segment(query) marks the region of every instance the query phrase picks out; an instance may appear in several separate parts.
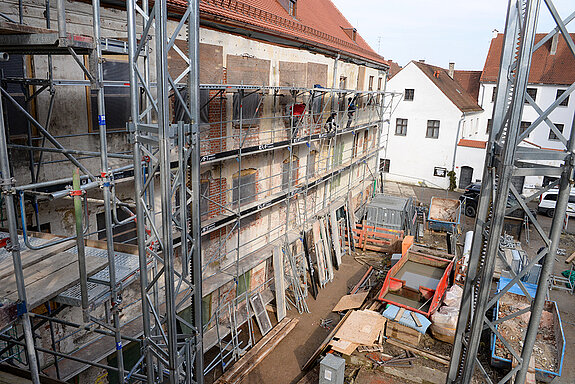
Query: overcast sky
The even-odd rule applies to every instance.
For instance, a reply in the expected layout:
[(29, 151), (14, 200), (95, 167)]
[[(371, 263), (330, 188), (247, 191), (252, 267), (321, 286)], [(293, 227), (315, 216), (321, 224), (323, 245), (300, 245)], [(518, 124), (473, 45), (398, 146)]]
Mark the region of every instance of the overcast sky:
[[(456, 69), (482, 70), (494, 28), (503, 33), (508, 2), (504, 0), (441, 0), (437, 1), (425, 0), (332, 0), (348, 20), (354, 26), (371, 47), (387, 59), (395, 61), (403, 66), (411, 60), (425, 59), (428, 63), (448, 68), (448, 62), (456, 62)], [(538, 31), (547, 32), (554, 27), (549, 12), (541, 0), (542, 6)], [(564, 20), (574, 9), (575, 0), (554, 0), (555, 6)], [(569, 28), (571, 32), (575, 31), (573, 20)]]

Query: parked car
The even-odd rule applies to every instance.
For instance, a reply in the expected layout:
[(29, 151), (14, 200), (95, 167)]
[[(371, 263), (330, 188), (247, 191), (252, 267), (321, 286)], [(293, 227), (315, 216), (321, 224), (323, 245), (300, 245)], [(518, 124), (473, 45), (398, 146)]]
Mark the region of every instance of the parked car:
[[(538, 212), (546, 215), (549, 217), (553, 217), (554, 215), (556, 203), (558, 197), (559, 189), (552, 189), (540, 195), (540, 202), (538, 206)], [(571, 189), (567, 209), (567, 214), (570, 216), (575, 216), (575, 188)]]
[[(463, 210), (466, 216), (475, 217), (477, 212), (477, 209), (481, 187), (481, 183), (472, 183), (466, 187), (464, 192), (459, 198), (462, 204)], [(520, 207), (508, 214), (506, 217), (527, 218), (525, 212)], [(516, 204), (517, 201), (514, 195), (510, 191), (507, 202), (507, 207), (511, 207), (511, 206)], [(537, 211), (531, 208), (530, 211), (535, 218), (537, 215)]]

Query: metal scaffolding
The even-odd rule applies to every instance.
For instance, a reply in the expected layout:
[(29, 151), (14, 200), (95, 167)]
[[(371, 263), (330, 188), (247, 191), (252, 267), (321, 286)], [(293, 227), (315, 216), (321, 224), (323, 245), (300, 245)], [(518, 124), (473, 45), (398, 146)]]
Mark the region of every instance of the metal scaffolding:
[[(65, 381), (91, 366), (117, 373), (118, 381), (203, 383), (203, 375), (217, 368), (223, 372), (255, 342), (252, 298), (261, 295), (263, 305), (272, 301), (271, 290), (278, 291), (278, 279), (285, 283), (285, 306), (278, 305), (278, 313), (290, 307), (306, 312), (308, 293), (317, 294), (305, 239), (316, 220), (324, 220), (322, 237), (338, 234), (340, 247), (346, 252), (345, 236), (351, 232), (353, 211), (364, 209), (352, 203), (352, 191), (363, 205), (377, 189), (377, 157), (382, 148), (381, 130), (389, 123), (394, 94), (383, 89), (364, 91), (340, 89), (216, 84), (198, 84), (199, 17), (198, 0), (188, 0), (169, 35), (167, 1), (126, 1), (127, 41), (101, 38), (101, 1), (91, 1), (93, 37), (75, 35), (67, 30), (65, 0), (57, 0), (58, 28), (55, 34), (50, 23), (50, 1), (46, 1), (46, 29), (26, 28), (22, 12), (18, 24), (5, 26), (27, 34), (0, 35), (0, 51), (12, 54), (47, 55), (46, 78), (0, 76), (0, 166), (5, 210), (18, 295), (18, 321), (0, 326), (0, 361), (17, 359), (32, 372), (33, 381), (38, 384), (40, 371)], [(29, 299), (24, 277), (21, 253), (58, 255), (64, 251), (76, 259), (77, 283), (61, 288), (56, 297)], [(88, 87), (95, 100), (98, 132), (54, 134), (51, 129), (57, 90), (77, 86)], [(77, 232), (72, 236), (44, 238), (28, 229), (33, 222), (40, 229), (42, 205), (65, 204), (73, 198)], [(113, 131), (106, 123), (106, 92), (118, 88), (130, 89), (130, 120), (125, 131)], [(26, 144), (11, 142), (1, 106), (9, 105), (25, 116), (27, 127)], [(128, 56), (129, 79), (105, 80), (102, 57), (107, 54)], [(53, 55), (72, 57), (85, 79), (54, 79)], [(247, 282), (247, 273), (273, 254), (275, 272), (252, 287)], [(78, 171), (75, 177), (47, 180), (40, 173), (47, 164), (72, 164)], [(27, 153), (31, 181), (17, 183), (13, 173), (17, 165), (10, 153)], [(282, 169), (250, 180), (254, 154), (271, 168), (279, 163)], [(46, 122), (36, 120), (30, 104), (49, 93)], [(99, 151), (68, 147), (65, 141), (97, 136)], [(94, 229), (90, 226), (88, 205), (103, 207), (103, 228)], [(168, 51), (175, 51), (185, 64), (175, 76), (168, 62)], [(87, 338), (82, 348), (70, 351), (61, 347), (78, 333)], [(266, 231), (249, 237), (242, 234), (257, 222), (266, 214)], [(37, 331), (44, 324), (50, 328), (50, 347), (39, 346)], [(58, 315), (75, 307), (82, 309), (79, 321), (65, 320)], [(119, 241), (115, 230), (133, 225), (137, 235)], [(123, 149), (108, 144), (111, 135), (122, 135), (131, 146)], [(25, 106), (18, 102), (8, 89), (11, 84), (25, 90)], [(204, 313), (202, 299), (216, 291), (216, 307)], [(137, 346), (137, 362), (128, 364), (125, 353), (128, 344)], [(212, 194), (203, 177), (207, 170), (218, 183), (218, 191)], [(98, 247), (84, 240), (99, 234), (106, 240)], [(218, 350), (205, 365), (202, 356), (213, 346)], [(138, 242), (135, 255), (125, 249), (123, 242)], [(118, 191), (133, 181), (132, 197)], [(187, 36), (185, 49), (175, 44), (179, 34)], [(100, 360), (113, 353), (116, 363), (102, 364)], [(334, 276), (331, 270), (319, 283), (322, 288)], [(139, 279), (137, 298), (128, 288)], [(30, 313), (38, 305), (46, 308), (45, 313)], [(333, 78), (335, 85), (339, 57), (335, 59)], [(59, 326), (73, 330), (63, 335), (57, 332)], [(284, 221), (274, 223), (272, 213)], [(246, 107), (256, 98), (255, 109)], [(89, 160), (100, 159), (97, 168)], [(208, 119), (201, 114), (209, 109)]]
[[(535, 37), (540, 13), (541, 0), (510, 0), (509, 2), (493, 117), (493, 128), (490, 134), (472, 248), (464, 287), (460, 314), (447, 383), (470, 383), (477, 370), (487, 382), (509, 383), (515, 375), (514, 383), (524, 383), (526, 377), (549, 285), (561, 233), (563, 229), (568, 199), (573, 180), (573, 153), (575, 140), (575, 126), (571, 127), (569, 138), (565, 137), (549, 119), (550, 113), (571, 94), (575, 87), (572, 83), (565, 92), (546, 108), (539, 107), (527, 92), (527, 88), (533, 53), (556, 35), (564, 39), (571, 53), (575, 55), (575, 44), (565, 26), (575, 17), (575, 11), (564, 19), (557, 11), (552, 0), (544, 0), (545, 5), (556, 25), (544, 38), (536, 41)], [(492, 293), (492, 281), (496, 259), (500, 259), (507, 265), (500, 245), (504, 216), (520, 206), (546, 245), (521, 272), (513, 276), (509, 283), (499, 289), (497, 293)], [(502, 337), (497, 325), (509, 318), (522, 315), (525, 311), (516, 312), (495, 322), (488, 314), (500, 298), (516, 283), (531, 302), (529, 324), (522, 343), (522, 350), (516, 350)], [(481, 338), (488, 332), (492, 332), (507, 348), (517, 362), (503, 378), (495, 378), (477, 355)], [(537, 199), (546, 191), (559, 185), (559, 195), (550, 234), (546, 234), (526, 204)], [(521, 145), (531, 132), (542, 124), (546, 124), (564, 146), (562, 150), (552, 150)], [(512, 183), (513, 176), (553, 176), (559, 179), (525, 198)], [(545, 261), (541, 270), (537, 292), (534, 298), (530, 295), (521, 280), (545, 256)], [(530, 105), (540, 116), (523, 132), (520, 127), (524, 105)], [(509, 192), (517, 199), (517, 203), (507, 207)]]

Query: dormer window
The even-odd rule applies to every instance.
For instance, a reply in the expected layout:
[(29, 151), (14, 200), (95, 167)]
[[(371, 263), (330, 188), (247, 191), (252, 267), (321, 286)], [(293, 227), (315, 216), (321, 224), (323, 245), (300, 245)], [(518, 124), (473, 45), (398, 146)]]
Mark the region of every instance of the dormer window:
[(296, 16), (296, 8), (297, 0), (278, 0), (282, 7), (287, 11), (289, 15), (295, 18)]
[(354, 41), (356, 41), (357, 29), (352, 27), (350, 28), (346, 28), (342, 27), (343, 31), (348, 35), (348, 37)]

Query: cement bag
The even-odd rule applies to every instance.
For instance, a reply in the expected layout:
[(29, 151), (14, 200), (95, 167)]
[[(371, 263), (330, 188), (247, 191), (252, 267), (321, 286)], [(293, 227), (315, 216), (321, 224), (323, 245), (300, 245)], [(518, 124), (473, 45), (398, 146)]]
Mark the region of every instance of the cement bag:
[(457, 285), (453, 285), (453, 286), (449, 288), (446, 292), (445, 297), (443, 303), (444, 303), (446, 307), (450, 307), (459, 308), (460, 306), (462, 295), (462, 291), (463, 291), (461, 287)]
[(433, 337), (439, 340), (453, 344), (454, 342), (456, 332), (457, 322), (459, 314), (459, 308), (443, 306), (431, 316), (431, 323), (430, 329)]

